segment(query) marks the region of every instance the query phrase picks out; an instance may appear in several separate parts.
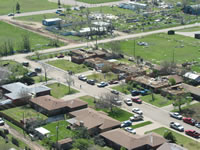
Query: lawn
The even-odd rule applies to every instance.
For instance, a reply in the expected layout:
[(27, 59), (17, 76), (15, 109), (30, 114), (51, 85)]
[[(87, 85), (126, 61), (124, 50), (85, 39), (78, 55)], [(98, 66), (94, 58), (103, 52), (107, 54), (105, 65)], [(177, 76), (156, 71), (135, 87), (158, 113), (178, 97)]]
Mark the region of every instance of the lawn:
[[(40, 50), (50, 48), (53, 46), (48, 46), (49, 42), (50, 44), (50, 39), (37, 34), (23, 29), (17, 27), (4, 22), (0, 21), (0, 45), (3, 45), (5, 41), (6, 42), (10, 41), (13, 45), (14, 50), (17, 51), (24, 49), (22, 47), (23, 36), (27, 35), (29, 36), (30, 44), (31, 49), (35, 51), (36, 50)], [(65, 45), (62, 43), (60, 43), (60, 45)], [(2, 50), (0, 51), (1, 53), (2, 51)]]
[(88, 96), (82, 96), (84, 97), (79, 97), (80, 99), (86, 102), (88, 102), (88, 105), (95, 109), (95, 110), (99, 111), (103, 111), (107, 113), (108, 115), (109, 116), (114, 119), (121, 121), (129, 120), (130, 117), (134, 115), (133, 114), (129, 112), (124, 110), (117, 107), (116, 106), (113, 110), (113, 112), (111, 112), (107, 109), (96, 109), (95, 106), (94, 101), (94, 97)]
[(48, 118), (44, 115), (36, 111), (28, 106), (24, 105), (26, 106), (22, 106), (8, 109), (2, 111), (2, 112), (11, 117), (17, 121), (23, 120), (23, 114), (25, 119), (32, 118), (36, 118), (44, 120)]
[[(158, 64), (162, 62), (163, 61), (172, 61), (173, 52), (174, 50), (174, 56), (175, 62), (179, 63), (183, 63), (183, 62), (195, 60), (198, 61), (200, 54), (199, 48), (200, 41), (197, 39), (192, 38), (179, 35), (168, 35), (165, 33), (161, 33), (159, 34), (155, 34), (139, 38), (136, 39), (135, 51), (136, 55), (141, 57), (146, 60), (151, 61)], [(118, 41), (120, 44), (121, 50), (126, 54), (133, 57), (133, 53), (134, 39), (130, 39), (128, 40)], [(105, 43), (103, 47), (103, 44), (102, 47), (109, 49), (111, 46), (112, 42), (110, 43)], [(137, 44), (139, 42), (147, 42), (149, 46), (141, 46)], [(190, 51), (187, 50), (189, 49)]]
[(14, 8), (16, 8), (16, 4), (18, 1), (21, 7), (21, 12), (28, 12), (44, 10), (50, 9), (54, 9), (58, 8), (57, 3), (50, 2), (47, 0), (13, 0), (15, 1), (11, 0), (0, 0), (1, 5), (0, 8), (1, 8), (0, 11), (0, 15), (11, 13), (12, 13)]
[(192, 65), (191, 69), (193, 70), (191, 71), (195, 71), (199, 73), (200, 73), (200, 64), (196, 64), (198, 65)]
[[(45, 82), (45, 77), (41, 75), (39, 76), (32, 77), (35, 83)], [(52, 80), (49, 78), (47, 78), (47, 81)]]
[(177, 32), (191, 32), (200, 31), (200, 27), (198, 26), (194, 27), (188, 28), (177, 30)]
[(163, 127), (150, 131), (147, 132), (154, 132), (159, 134), (163, 136), (165, 132), (169, 131), (173, 133), (173, 134), (176, 138), (177, 142), (177, 144), (182, 145), (189, 150), (199, 150), (200, 148), (200, 143), (193, 140), (189, 138), (178, 133)]
[(56, 60), (50, 61), (47, 63), (63, 70), (67, 71), (71, 71), (76, 74), (77, 73), (85, 72), (89, 70), (88, 69), (85, 65), (81, 64), (77, 64), (63, 59), (61, 60)]
[(50, 92), (51, 96), (52, 96), (56, 98), (61, 98), (65, 96), (66, 95), (75, 94), (73, 93), (77, 93), (80, 92), (74, 89), (72, 87), (70, 93), (69, 91), (69, 87), (60, 83), (52, 83), (54, 84), (50, 84), (46, 85), (50, 88), (51, 88), (51, 94)]
[(173, 103), (173, 100), (168, 100), (168, 99), (164, 97), (159, 94), (153, 94), (154, 96), (154, 100), (152, 100), (152, 95), (150, 94), (151, 95), (142, 96), (141, 99), (146, 102), (158, 107), (163, 107), (169, 105)]
[(74, 133), (73, 131), (66, 128), (69, 123), (64, 120), (60, 120), (62, 121), (53, 122), (48, 124), (44, 126), (43, 127), (48, 130), (50, 131), (50, 139), (55, 142), (56, 142), (56, 134), (57, 136), (56, 131), (56, 126), (58, 126), (58, 140), (64, 139), (69, 137), (73, 137)]
[(119, 0), (77, 0), (77, 1), (91, 4), (96, 4), (103, 3), (112, 2), (121, 1)]
[(128, 84), (124, 84), (126, 85), (119, 85), (112, 87), (111, 88), (125, 94), (131, 94), (130, 90), (128, 90)]
[[(200, 119), (200, 103), (195, 103), (197, 104), (187, 105), (189, 106), (182, 107), (182, 112), (181, 113), (183, 116), (190, 117), (196, 120), (198, 120), (199, 123)], [(179, 110), (173, 110), (173, 112), (174, 112)]]
[(8, 69), (10, 71), (14, 74), (12, 75), (19, 76), (23, 75), (27, 73), (28, 73), (28, 68), (27, 70), (24, 66), (23, 68), (23, 65), (15, 61), (9, 60), (0, 60), (0, 66), (5, 66), (3, 65), (8, 64), (6, 66)]
[(146, 121), (135, 125), (130, 126), (135, 129), (138, 128), (151, 124), (153, 123), (150, 121)]
[(119, 77), (117, 75), (111, 72), (106, 73), (102, 74), (104, 73), (94, 73), (91, 75), (87, 76), (88, 79), (92, 79), (97, 81), (98, 82), (104, 81), (107, 82), (113, 80), (115, 80)]

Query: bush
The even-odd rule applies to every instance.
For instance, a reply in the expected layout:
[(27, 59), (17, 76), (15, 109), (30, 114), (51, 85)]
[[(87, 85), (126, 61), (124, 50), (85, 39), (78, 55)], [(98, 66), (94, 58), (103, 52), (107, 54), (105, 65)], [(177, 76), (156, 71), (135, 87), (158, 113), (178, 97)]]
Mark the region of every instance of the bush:
[(168, 140), (172, 143), (176, 143), (176, 141), (177, 141), (175, 136), (174, 136), (172, 132), (168, 131), (166, 133), (165, 131), (164, 138)]
[(12, 143), (18, 147), (19, 147), (19, 143), (18, 140), (12, 137)]

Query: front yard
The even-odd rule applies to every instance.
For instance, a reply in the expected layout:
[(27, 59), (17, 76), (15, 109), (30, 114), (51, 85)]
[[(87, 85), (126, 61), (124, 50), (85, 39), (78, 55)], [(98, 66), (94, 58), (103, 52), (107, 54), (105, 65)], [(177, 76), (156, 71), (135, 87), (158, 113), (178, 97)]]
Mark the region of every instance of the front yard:
[(23, 120), (23, 116), (25, 119), (31, 118), (35, 118), (44, 120), (48, 118), (44, 115), (38, 112), (26, 105), (24, 106), (23, 106), (7, 109), (0, 112), (2, 112), (11, 117), (17, 121), (20, 122), (20, 120)]
[[(148, 125), (152, 124), (152, 122), (150, 121), (144, 121), (146, 122), (139, 123), (135, 125), (130, 126), (135, 129), (138, 128)], [(133, 124), (134, 124), (134, 123), (133, 122)]]
[(49, 64), (56, 67), (66, 71), (71, 71), (76, 74), (77, 73), (85, 72), (89, 70), (88, 69), (85, 65), (81, 64), (80, 65), (63, 59), (62, 60), (58, 60), (50, 61), (47, 63)]
[(95, 101), (94, 97), (88, 96), (82, 96), (84, 97), (79, 97), (80, 99), (86, 102), (88, 102), (88, 106), (89, 106), (98, 111), (103, 111), (107, 113), (108, 115), (109, 116), (114, 119), (121, 121), (129, 120), (130, 117), (134, 115), (133, 114), (129, 112), (124, 110), (117, 107), (116, 106), (113, 110), (113, 112), (111, 112), (107, 109), (96, 109), (95, 106), (94, 99)]
[(51, 88), (51, 94), (50, 92), (51, 96), (52, 96), (56, 98), (61, 98), (65, 96), (66, 95), (74, 94), (75, 93), (76, 93), (80, 92), (72, 88), (71, 87), (69, 92), (69, 87), (60, 83), (52, 83), (54, 84), (50, 84), (46, 85), (50, 88)]
[(94, 73), (91, 75), (87, 76), (88, 79), (92, 79), (97, 81), (98, 82), (104, 81), (107, 82), (113, 80), (115, 80), (119, 77), (117, 75), (111, 72), (107, 72), (109, 73)]
[(168, 131), (172, 132), (174, 136), (175, 136), (177, 141), (176, 143), (180, 145), (184, 145), (182, 146), (186, 148), (189, 150), (199, 150), (200, 148), (200, 143), (193, 140), (185, 136), (171, 130), (163, 127), (150, 131), (148, 131), (148, 133), (150, 132), (154, 132), (163, 136), (164, 136), (165, 132), (169, 132)]

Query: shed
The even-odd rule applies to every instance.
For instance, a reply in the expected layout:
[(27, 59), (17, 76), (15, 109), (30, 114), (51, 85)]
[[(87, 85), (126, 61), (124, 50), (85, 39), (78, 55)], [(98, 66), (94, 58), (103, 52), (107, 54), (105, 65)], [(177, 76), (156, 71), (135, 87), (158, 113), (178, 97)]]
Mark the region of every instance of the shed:
[(46, 136), (51, 132), (46, 129), (42, 127), (37, 127), (39, 128), (35, 128), (35, 129), (39, 134), (43, 136)]
[(50, 26), (55, 25), (62, 21), (62, 19), (58, 18), (53, 18), (49, 19), (46, 19), (42, 20), (42, 24), (46, 26)]

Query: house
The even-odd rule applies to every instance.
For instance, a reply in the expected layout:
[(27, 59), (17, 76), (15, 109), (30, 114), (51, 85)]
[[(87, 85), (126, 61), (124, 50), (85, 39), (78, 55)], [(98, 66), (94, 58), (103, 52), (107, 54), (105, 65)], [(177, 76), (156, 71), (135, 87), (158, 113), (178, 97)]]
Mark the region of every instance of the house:
[(168, 87), (166, 87), (161, 89), (161, 95), (164, 96), (171, 96), (171, 97), (185, 94), (186, 92), (186, 91), (182, 85), (183, 84), (178, 84)]
[(192, 81), (193, 84), (200, 84), (200, 75), (190, 72), (185, 73), (183, 76), (185, 79), (190, 79), (188, 80)]
[(151, 149), (154, 150), (158, 148), (161, 145), (167, 141), (161, 136), (155, 133), (151, 133), (141, 136), (136, 134), (136, 135), (129, 133), (126, 131), (122, 129), (118, 128), (118, 129), (111, 130), (100, 134), (100, 135), (104, 140), (106, 144), (116, 150), (120, 150), (121, 147), (123, 147), (127, 149), (128, 150), (147, 150)]
[(186, 92), (190, 93), (192, 97), (196, 100), (200, 100), (200, 88), (193, 86), (183, 83), (182, 84), (183, 88), (187, 91)]
[(195, 15), (199, 15), (200, 13), (200, 4), (196, 4), (198, 5), (192, 5), (186, 6), (183, 8), (183, 12), (189, 14)]
[(52, 18), (50, 19), (46, 19), (42, 20), (42, 24), (46, 26), (49, 26), (56, 25), (62, 21), (62, 19), (58, 18)]
[(157, 150), (187, 150), (187, 148), (181, 147), (181, 146), (174, 143), (165, 143), (161, 145)]
[(2, 89), (4, 96), (8, 99), (12, 100), (12, 103), (16, 105), (20, 105), (26, 103), (26, 99), (31, 96), (38, 97), (38, 96), (49, 95), (50, 93), (51, 88), (47, 87), (43, 85), (35, 86), (36, 85), (28, 86), (20, 82), (14, 82), (16, 83), (7, 84), (0, 87), (0, 89)]
[(107, 115), (105, 112), (97, 111), (93, 109), (89, 108), (85, 108), (87, 109), (83, 109), (76, 111), (70, 112), (69, 115), (73, 118), (68, 120), (67, 120), (71, 125), (76, 126), (83, 126), (87, 128), (90, 135), (94, 135), (95, 134), (100, 133), (114, 129), (120, 127), (120, 121), (118, 121), (108, 116)]
[(57, 150), (69, 150), (72, 146), (72, 142), (73, 142), (71, 138), (67, 138), (65, 139), (59, 140), (57, 144)]
[(30, 105), (36, 110), (48, 116), (53, 116), (61, 114), (64, 114), (69, 112), (74, 111), (85, 108), (87, 108), (87, 103), (81, 100), (77, 99), (70, 100), (66, 101), (57, 99), (49, 95), (45, 95), (47, 96), (42, 96), (35, 98), (34, 98), (30, 100)]

